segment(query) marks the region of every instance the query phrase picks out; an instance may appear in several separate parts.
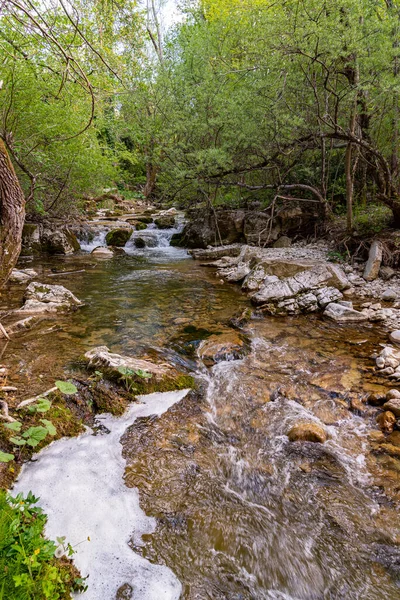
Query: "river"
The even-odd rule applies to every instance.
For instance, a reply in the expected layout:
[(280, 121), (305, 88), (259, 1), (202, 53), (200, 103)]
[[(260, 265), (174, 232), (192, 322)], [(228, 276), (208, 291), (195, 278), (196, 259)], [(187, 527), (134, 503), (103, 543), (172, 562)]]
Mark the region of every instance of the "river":
[[(368, 435), (374, 426), (374, 411), (349, 411), (351, 396), (381, 389), (370, 369), (370, 355), (376, 344), (376, 330), (369, 325), (356, 328), (325, 322), (319, 316), (252, 319), (246, 330), (252, 348), (246, 357), (206, 367), (195, 355), (202, 338), (228, 330), (230, 318), (248, 306), (248, 300), (236, 287), (219, 281), (212, 270), (200, 266), (182, 251), (169, 247), (163, 239), (161, 245), (139, 251), (129, 246), (127, 255), (108, 260), (96, 260), (88, 254), (36, 260), (28, 264), (39, 272), (39, 280), (64, 285), (86, 303), (79, 311), (48, 322), (9, 343), (2, 356), (11, 369), (11, 380), (29, 395), (50, 387), (55, 378), (73, 374), (76, 361), (87, 349), (104, 344), (114, 351), (130, 355), (155, 352), (177, 365), (183, 365), (196, 373), (197, 391), (154, 395), (132, 405), (123, 417), (100, 416), (101, 432), (88, 431), (77, 439), (59, 440), (41, 452), (36, 461), (24, 466), (15, 491), (34, 491), (49, 516), (48, 532), (52, 537), (64, 535), (76, 546), (76, 562), (84, 575), (89, 574), (89, 590), (81, 596), (83, 600), (111, 600), (116, 597), (138, 600), (357, 600), (391, 600), (400, 599), (400, 526), (398, 515), (400, 460), (371, 451)], [(286, 435), (292, 424), (304, 419), (324, 425), (329, 435), (326, 444), (290, 443)], [(5, 299), (9, 306), (20, 302), (22, 291), (14, 285)]]

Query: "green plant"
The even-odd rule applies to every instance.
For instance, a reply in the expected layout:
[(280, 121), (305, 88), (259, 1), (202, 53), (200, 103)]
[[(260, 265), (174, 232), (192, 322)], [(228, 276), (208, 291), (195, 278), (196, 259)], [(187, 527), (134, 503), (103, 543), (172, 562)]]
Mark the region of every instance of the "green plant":
[[(40, 425), (34, 425), (24, 426), (23, 422), (15, 420), (9, 423), (2, 424), (4, 428), (16, 434), (9, 438), (9, 442), (15, 447), (19, 448), (18, 458), (21, 458), (23, 449), (28, 446), (35, 449), (39, 444), (49, 436), (53, 437), (58, 433), (51, 420), (43, 418), (39, 420)], [(28, 413), (33, 414), (42, 414), (48, 412), (51, 408), (52, 404), (50, 400), (46, 398), (38, 398), (35, 402), (28, 407)], [(77, 393), (77, 387), (70, 382), (56, 381), (55, 385), (63, 394), (70, 395)], [(5, 463), (10, 462), (16, 458), (14, 454), (0, 451), (0, 463)]]
[[(63, 556), (61, 560), (57, 558), (57, 550), (59, 546), (54, 542), (45, 538), (44, 529), (47, 519), (41, 508), (36, 506), (38, 500), (30, 491), (25, 499), (20, 493), (15, 498), (0, 490), (0, 600), (54, 600), (70, 598), (72, 591), (84, 592), (86, 588), (85, 580), (81, 578), (79, 573), (72, 563)], [(69, 557), (75, 552), (68, 543), (66, 547)], [(64, 547), (66, 541), (62, 538)]]
[(141, 369), (134, 370), (127, 367), (122, 366), (118, 368), (118, 371), (121, 375), (121, 377), (128, 392), (136, 391), (135, 382), (135, 376), (136, 376), (142, 379), (150, 379), (152, 376), (152, 374), (148, 372)]

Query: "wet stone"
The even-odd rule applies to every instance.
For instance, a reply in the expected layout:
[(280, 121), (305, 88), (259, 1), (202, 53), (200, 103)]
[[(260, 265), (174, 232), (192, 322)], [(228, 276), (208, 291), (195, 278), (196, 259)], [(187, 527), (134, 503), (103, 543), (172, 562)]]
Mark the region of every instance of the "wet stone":
[(396, 418), (394, 414), (390, 411), (386, 411), (382, 413), (376, 418), (376, 421), (381, 429), (384, 433), (392, 433), (394, 429), (394, 426), (396, 422)]
[(324, 428), (316, 423), (310, 422), (303, 422), (294, 425), (289, 431), (287, 435), (288, 435), (289, 441), (293, 442), (300, 441), (305, 442), (324, 443), (327, 439), (327, 434)]

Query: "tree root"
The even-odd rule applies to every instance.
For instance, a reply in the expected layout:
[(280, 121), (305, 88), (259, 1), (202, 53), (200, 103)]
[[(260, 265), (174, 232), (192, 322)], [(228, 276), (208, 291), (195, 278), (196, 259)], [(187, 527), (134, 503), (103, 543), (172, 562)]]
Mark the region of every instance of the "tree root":
[(7, 402), (3, 400), (0, 400), (0, 418), (8, 422), (14, 422), (17, 420), (15, 419), (9, 415), (9, 410)]

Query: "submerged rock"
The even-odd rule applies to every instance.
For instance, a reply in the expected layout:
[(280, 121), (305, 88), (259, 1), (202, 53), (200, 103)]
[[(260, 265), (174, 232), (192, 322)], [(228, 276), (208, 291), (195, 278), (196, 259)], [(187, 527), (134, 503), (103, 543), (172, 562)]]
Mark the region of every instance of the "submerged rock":
[(396, 422), (396, 418), (394, 414), (390, 411), (386, 411), (377, 416), (376, 421), (380, 428), (384, 433), (392, 433), (394, 429), (394, 426)]
[(108, 232), (106, 236), (106, 242), (108, 246), (124, 247), (127, 242), (130, 238), (132, 234), (132, 229), (122, 228), (118, 228), (120, 229), (115, 229)]
[(32, 282), (26, 289), (24, 297), (24, 306), (16, 312), (33, 313), (37, 313), (56, 312), (66, 310), (75, 307), (81, 306), (82, 302), (74, 296), (74, 294), (64, 287), (60, 285), (54, 285), (44, 284), (37, 282)]
[(290, 441), (293, 442), (300, 441), (304, 441), (318, 443), (324, 443), (327, 439), (327, 433), (325, 429), (321, 426), (314, 422), (302, 422), (294, 425), (287, 434)]
[(242, 359), (248, 352), (248, 346), (245, 342), (243, 337), (236, 332), (234, 332), (224, 333), (220, 335), (212, 335), (201, 343), (198, 350), (199, 357), (206, 363), (215, 363), (226, 360)]

